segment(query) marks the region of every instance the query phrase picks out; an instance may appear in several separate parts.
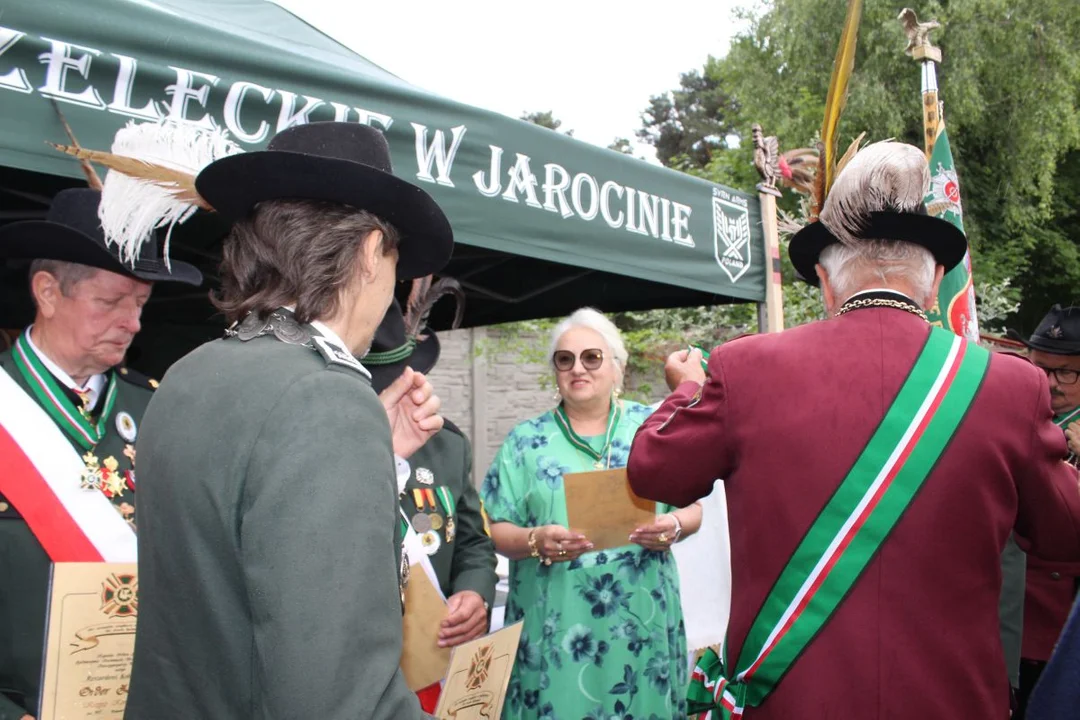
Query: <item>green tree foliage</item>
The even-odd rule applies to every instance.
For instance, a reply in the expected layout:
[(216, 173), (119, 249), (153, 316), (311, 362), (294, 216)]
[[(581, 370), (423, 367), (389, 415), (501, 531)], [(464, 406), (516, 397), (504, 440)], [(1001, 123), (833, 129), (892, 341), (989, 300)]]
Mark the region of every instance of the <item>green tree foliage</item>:
[[(543, 111), (525, 112), (518, 119), (555, 131), (559, 131), (563, 123), (553, 116), (553, 111)], [(573, 136), (573, 130), (564, 130), (564, 134), (571, 137)]]
[(722, 83), (716, 67), (717, 61), (710, 57), (702, 71), (695, 70), (682, 74), (679, 88), (653, 97), (643, 115), (643, 128), (637, 133), (640, 138), (656, 147), (658, 160), (670, 166), (677, 158), (700, 167), (706, 165), (713, 153), (725, 146), (725, 139), (733, 127), (727, 118), (735, 109), (732, 98)]
[[(1074, 0), (934, 0), (915, 7), (921, 19), (937, 19), (944, 27), (931, 35), (945, 56), (937, 77), (961, 183), (966, 229), (972, 245), (977, 290), (1008, 293), (1001, 302), (1024, 300), (1013, 321), (1030, 330), (1052, 302), (1080, 302), (1080, 26), (1080, 4)], [(846, 3), (815, 0), (772, 0), (757, 10), (743, 13), (748, 28), (735, 38), (723, 59), (710, 59), (672, 94), (672, 108), (711, 108), (718, 94), (724, 97), (723, 110), (716, 112), (716, 122), (743, 140), (736, 148), (712, 142), (718, 131), (687, 122), (673, 122), (655, 97), (643, 117), (642, 137), (656, 144), (661, 162), (732, 186), (750, 188), (756, 179), (750, 161), (750, 126), (754, 121), (779, 138), (782, 150), (811, 144), (817, 137)], [(896, 18), (901, 5), (881, 0), (866, 0), (847, 107), (841, 125), (841, 149), (864, 129), (871, 141), (889, 138), (922, 144), (919, 65), (901, 53), (907, 41)], [(797, 199), (788, 196), (781, 207), (797, 214)]]

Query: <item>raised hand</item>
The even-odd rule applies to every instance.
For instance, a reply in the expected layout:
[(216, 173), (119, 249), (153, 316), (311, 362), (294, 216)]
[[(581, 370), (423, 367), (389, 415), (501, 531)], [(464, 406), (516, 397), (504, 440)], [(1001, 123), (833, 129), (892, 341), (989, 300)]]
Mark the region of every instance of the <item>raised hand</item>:
[(410, 457), (443, 427), (444, 420), (438, 413), (441, 401), (424, 375), (407, 367), (405, 372), (381, 393), (379, 397), (387, 413), (392, 435), (394, 453), (403, 458)]

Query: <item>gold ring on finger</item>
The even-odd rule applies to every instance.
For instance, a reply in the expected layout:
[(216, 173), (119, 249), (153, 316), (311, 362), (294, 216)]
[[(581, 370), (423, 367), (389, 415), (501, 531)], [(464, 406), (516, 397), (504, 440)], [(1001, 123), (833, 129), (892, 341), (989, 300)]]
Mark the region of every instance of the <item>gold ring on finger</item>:
[(666, 533), (661, 533), (658, 537), (659, 542), (664, 543), (666, 544), (669, 540), (669, 539)]

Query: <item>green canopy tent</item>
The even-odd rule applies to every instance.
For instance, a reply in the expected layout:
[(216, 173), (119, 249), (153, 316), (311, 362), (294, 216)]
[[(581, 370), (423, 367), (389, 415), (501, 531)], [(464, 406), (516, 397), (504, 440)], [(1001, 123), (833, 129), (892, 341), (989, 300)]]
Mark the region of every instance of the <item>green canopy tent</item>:
[[(246, 151), (262, 148), (273, 133), (292, 124), (332, 119), (372, 124), (385, 132), (391, 146), (396, 173), (426, 188), (447, 211), (458, 243), (446, 274), (458, 278), (467, 291), (465, 327), (557, 315), (587, 304), (607, 311), (764, 301), (766, 277), (760, 204), (757, 197), (589, 145), (536, 126), (448, 100), (415, 87), (352, 52), (276, 5), (258, 0), (3, 0), (0, 16), (0, 222), (41, 216), (55, 191), (83, 182), (77, 163), (45, 144), (68, 142), (52, 101), (60, 108), (83, 147), (108, 149), (115, 132), (127, 122), (149, 122), (162, 117), (225, 128)], [(222, 329), (205, 292), (159, 286), (146, 312), (140, 344), (149, 370), (155, 370)], [(213, 285), (224, 227), (210, 215), (188, 222), (173, 238), (174, 256), (200, 265)], [(0, 296), (0, 327), (17, 327), (28, 319), (26, 288), (8, 279)], [(436, 328), (450, 320), (445, 309), (434, 317)]]

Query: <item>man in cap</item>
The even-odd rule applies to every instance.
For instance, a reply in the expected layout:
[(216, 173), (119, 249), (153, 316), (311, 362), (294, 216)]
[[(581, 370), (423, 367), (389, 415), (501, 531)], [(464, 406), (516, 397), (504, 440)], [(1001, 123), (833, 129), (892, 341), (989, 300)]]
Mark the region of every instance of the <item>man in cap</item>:
[[(433, 569), (449, 605), (438, 640), (439, 646), (452, 647), (483, 635), (488, 629), (489, 611), (494, 602), (497, 579), (495, 552), (479, 497), (471, 478), (472, 453), (469, 441), (456, 425), (444, 419), (444, 427), (410, 458), (401, 477), (405, 482), (400, 498), (401, 509)], [(375, 335), (371, 350), (362, 360), (372, 375), (373, 388), (380, 393), (401, 376), (407, 368), (426, 374), (433, 369), (439, 358), (440, 344), (436, 334), (424, 326), (424, 308), (429, 309), (440, 293), (438, 284), (424, 292), (425, 297), (410, 298), (409, 318), (405, 316), (395, 299)], [(433, 712), (439, 695), (439, 685), (419, 692), (423, 708)], [(417, 289), (428, 288), (429, 280), (413, 281)]]
[(264, 151), (235, 154), (212, 162), (194, 179), (201, 201), (235, 224), (223, 247), (222, 290), (215, 300), (231, 325), (224, 338), (204, 345), (172, 365), (146, 414), (139, 440), (140, 468), (149, 479), (140, 500), (140, 606), (130, 694), (125, 715), (130, 720), (209, 718), (291, 718), (407, 720), (424, 716), (398, 667), (402, 648), (403, 559), (394, 455), (408, 457), (442, 427), (437, 398), (422, 375), (410, 369), (379, 397), (372, 388), (369, 371), (354, 358), (365, 354), (391, 301), (396, 280), (431, 275), (448, 262), (454, 242), (448, 221), (430, 195), (392, 174), (388, 142), (378, 130), (357, 124), (330, 122), (293, 126), (275, 136)]
[(140, 328), (140, 315), (155, 282), (170, 281), (199, 285), (203, 277), (195, 267), (173, 259), (169, 269), (159, 256), (156, 237), (147, 242), (133, 267), (119, 259), (117, 245), (106, 243), (99, 218), (100, 192), (89, 189), (68, 189), (56, 194), (45, 220), (17, 222), (0, 228), (0, 258), (30, 263), (30, 287), (36, 311), (34, 322), (0, 358), (0, 453), (5, 471), (0, 474), (0, 637), (0, 720), (12, 720), (37, 715), (48, 585), (51, 562), (135, 561), (135, 442), (156, 382), (123, 366), (126, 351)]
[(692, 675), (691, 706), (725, 717), (780, 718), (1007, 717), (1009, 690), (998, 629), (1002, 550), (1013, 527), (1047, 557), (1080, 559), (1080, 496), (1075, 469), (1065, 463), (1066, 443), (1051, 419), (1045, 376), (1020, 358), (995, 355), (927, 322), (924, 309), (932, 306), (942, 274), (963, 260), (967, 240), (952, 224), (927, 216), (923, 204), (930, 174), (921, 149), (889, 141), (866, 147), (841, 172), (817, 220), (791, 240), (790, 257), (803, 278), (819, 280), (831, 319), (775, 334), (750, 336), (715, 349), (704, 373), (699, 352), (672, 354), (666, 369), (678, 388), (638, 431), (628, 465), (630, 483), (639, 495), (682, 506), (710, 492), (714, 478), (724, 477), (729, 510), (734, 594), (724, 660), (708, 652)]
[[(1027, 562), (1020, 672), (1020, 698), (1022, 714), (1029, 697), (1049, 659), (1068, 616), (1080, 582), (1080, 563), (1054, 562), (1040, 558), (1036, 552), (1030, 551)], [(1010, 332), (1028, 347), (1030, 361), (1047, 375), (1050, 407), (1054, 413), (1054, 422), (1066, 436), (1071, 452), (1069, 463), (1077, 464), (1076, 450), (1080, 447), (1080, 308), (1054, 305), (1030, 337), (1025, 340)]]

